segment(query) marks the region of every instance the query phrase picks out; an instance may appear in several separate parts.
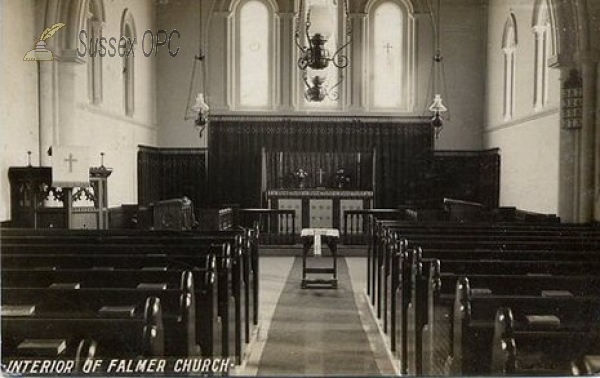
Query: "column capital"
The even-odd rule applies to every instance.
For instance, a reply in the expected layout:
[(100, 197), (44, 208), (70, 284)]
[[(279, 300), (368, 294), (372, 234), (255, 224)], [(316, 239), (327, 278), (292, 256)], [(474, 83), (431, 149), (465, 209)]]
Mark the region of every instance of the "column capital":
[(348, 18), (351, 19), (363, 19), (367, 17), (368, 15), (367, 13), (361, 12), (354, 12), (352, 13), (348, 13)]
[(548, 26), (546, 24), (542, 24), (540, 25), (536, 25), (532, 27), (532, 30), (535, 35), (536, 33), (536, 37), (538, 37), (542, 34), (546, 32), (548, 30)]
[(292, 19), (296, 17), (296, 13), (292, 11), (281, 11), (276, 14), (282, 19)]
[(63, 49), (60, 51), (58, 51), (54, 53), (56, 58), (59, 62), (72, 63), (83, 64), (87, 62), (86, 57), (80, 57), (78, 53), (77, 49)]

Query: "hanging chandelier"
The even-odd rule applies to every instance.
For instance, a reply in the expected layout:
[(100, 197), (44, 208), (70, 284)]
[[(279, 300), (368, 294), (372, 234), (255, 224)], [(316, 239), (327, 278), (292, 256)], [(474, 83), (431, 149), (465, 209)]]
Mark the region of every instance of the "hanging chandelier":
[(301, 53), (297, 63), (298, 67), (301, 71), (302, 77), (306, 87), (305, 94), (306, 100), (310, 102), (320, 102), (327, 98), (336, 101), (339, 96), (337, 90), (343, 79), (342, 74), (338, 75), (338, 80), (332, 85), (328, 85), (329, 79), (328, 74), (325, 70), (331, 65), (340, 70), (348, 67), (349, 59), (343, 52), (351, 42), (352, 31), (348, 15), (348, 0), (339, 0), (343, 2), (346, 30), (346, 41), (338, 48), (332, 53), (333, 49), (327, 45), (331, 44), (332, 37), (339, 27), (335, 21), (338, 10), (338, 0), (300, 0), (299, 8), (296, 18), (295, 43)]
[[(194, 119), (194, 123), (195, 127), (201, 136), (209, 121), (209, 111), (210, 109), (206, 102), (204, 92), (204, 63), (205, 57), (201, 52), (194, 57), (194, 62), (188, 96), (188, 102), (184, 119), (189, 120)], [(197, 73), (200, 69), (200, 83), (197, 83)], [(201, 66), (199, 70), (198, 66)]]
[(435, 51), (432, 64), (432, 72), (431, 76), (433, 81), (432, 87), (433, 95), (433, 101), (429, 107), (428, 110), (432, 113), (430, 121), (435, 133), (436, 140), (440, 136), (444, 123), (444, 118), (442, 117), (442, 113), (447, 112), (448, 108), (443, 104), (442, 92), (447, 93), (446, 87), (445, 74), (441, 49), (440, 27), (441, 5), (441, 0), (437, 0), (437, 12), (434, 14), (431, 4), (428, 2), (434, 30), (434, 35)]
[(194, 58), (194, 62), (191, 75), (190, 85), (188, 93), (186, 110), (184, 118), (186, 120), (194, 119), (194, 125), (200, 136), (201, 137), (209, 122), (209, 112), (210, 108), (206, 102), (205, 95), (205, 87), (206, 70), (205, 61), (206, 57), (202, 50), (203, 33), (204, 31), (202, 21), (202, 8), (201, 1), (199, 1), (198, 17), (199, 19), (199, 43), (200, 47), (199, 52)]

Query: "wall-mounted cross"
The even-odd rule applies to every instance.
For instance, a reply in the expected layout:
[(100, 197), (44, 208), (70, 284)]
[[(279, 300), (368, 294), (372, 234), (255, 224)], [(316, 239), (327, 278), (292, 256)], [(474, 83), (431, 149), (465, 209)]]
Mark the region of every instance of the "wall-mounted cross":
[(70, 152), (68, 159), (64, 159), (64, 161), (69, 163), (69, 172), (72, 173), (73, 171), (73, 163), (78, 161), (78, 160), (73, 158), (72, 154)]
[(393, 45), (392, 45), (388, 42), (382, 47), (387, 51), (385, 52), (389, 54), (392, 49), (393, 49)]

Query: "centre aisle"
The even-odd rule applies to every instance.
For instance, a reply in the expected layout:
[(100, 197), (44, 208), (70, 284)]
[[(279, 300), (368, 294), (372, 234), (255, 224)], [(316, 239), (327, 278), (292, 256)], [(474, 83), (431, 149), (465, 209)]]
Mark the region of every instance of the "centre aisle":
[[(258, 368), (258, 375), (292, 375), (305, 374), (316, 375), (331, 374), (354, 375), (378, 375), (379, 371), (369, 341), (361, 323), (345, 259), (339, 258), (338, 289), (318, 288), (301, 289), (302, 258), (296, 258), (276, 308), (269, 330), (267, 339)], [(330, 259), (315, 259), (309, 259), (310, 266), (331, 264)]]

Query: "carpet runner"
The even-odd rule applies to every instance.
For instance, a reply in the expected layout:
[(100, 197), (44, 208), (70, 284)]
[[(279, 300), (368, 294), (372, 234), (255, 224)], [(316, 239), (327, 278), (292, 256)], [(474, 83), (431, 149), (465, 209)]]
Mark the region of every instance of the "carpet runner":
[[(295, 261), (274, 313), (266, 342), (258, 368), (258, 375), (341, 375), (375, 375), (379, 373), (368, 339), (363, 329), (356, 305), (346, 262), (343, 258), (339, 258), (338, 289), (320, 288), (301, 289), (302, 258), (297, 257)], [(310, 266), (330, 266), (332, 260), (325, 258), (310, 258)]]

